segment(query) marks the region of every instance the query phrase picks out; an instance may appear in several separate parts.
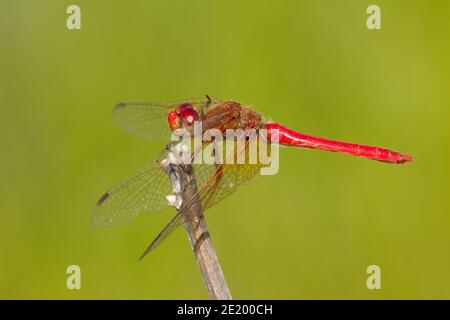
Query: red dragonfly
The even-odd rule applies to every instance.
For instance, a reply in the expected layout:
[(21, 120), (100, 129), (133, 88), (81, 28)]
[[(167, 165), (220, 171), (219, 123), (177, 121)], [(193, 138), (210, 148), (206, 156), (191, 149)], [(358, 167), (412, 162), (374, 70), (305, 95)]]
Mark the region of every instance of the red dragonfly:
[[(241, 129), (245, 132), (252, 128), (257, 132), (262, 129), (267, 129), (267, 140), (270, 144), (272, 135), (276, 130), (278, 134), (278, 144), (295, 147), (303, 147), (344, 153), (389, 163), (399, 164), (412, 161), (412, 157), (395, 151), (379, 147), (336, 141), (304, 134), (290, 129), (277, 123), (265, 121), (262, 116), (251, 108), (240, 103), (228, 100), (222, 101), (207, 98), (203, 99), (160, 103), (119, 103), (113, 111), (113, 120), (120, 127), (140, 137), (152, 140), (167, 139), (174, 130), (182, 128), (192, 132), (195, 121), (201, 121), (203, 132), (214, 128), (225, 134), (226, 129)], [(169, 178), (161, 168), (161, 161), (167, 157), (166, 149), (157, 160), (146, 168), (123, 181), (102, 195), (93, 209), (92, 224), (99, 226), (111, 226), (129, 223), (142, 212), (154, 213), (168, 206), (166, 196), (172, 192), (172, 184)], [(231, 194), (241, 185), (246, 183), (256, 177), (260, 171), (262, 164), (234, 164), (223, 163), (219, 164), (193, 164), (198, 187), (198, 196), (204, 211)], [(170, 233), (184, 222), (179, 210), (153, 241), (144, 253), (141, 258), (158, 246)], [(187, 200), (182, 206), (189, 206), (191, 201)]]

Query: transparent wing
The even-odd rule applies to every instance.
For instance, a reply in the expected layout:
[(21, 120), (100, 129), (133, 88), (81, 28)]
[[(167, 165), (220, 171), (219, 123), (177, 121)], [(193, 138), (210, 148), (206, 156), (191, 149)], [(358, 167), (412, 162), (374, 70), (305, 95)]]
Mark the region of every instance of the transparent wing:
[(183, 218), (179, 211), (163, 229), (155, 238), (152, 242), (147, 248), (144, 252), (139, 259), (143, 258), (152, 251), (158, 246), (175, 230), (183, 223)]
[(112, 115), (113, 120), (118, 126), (126, 131), (144, 139), (152, 140), (169, 139), (171, 133), (167, 121), (167, 116), (169, 111), (184, 102), (190, 103), (197, 108), (207, 104), (208, 100), (206, 99), (194, 99), (196, 100), (174, 101), (168, 102), (142, 103), (138, 102), (134, 103), (119, 103), (114, 109)]
[(210, 208), (226, 198), (237, 190), (237, 188), (255, 179), (258, 175), (260, 171), (260, 166), (248, 164), (237, 164), (231, 165), (224, 164), (222, 168), (218, 168), (212, 181), (207, 181), (199, 190), (199, 194), (202, 207), (206, 210)]
[[(199, 189), (198, 190), (201, 203), (204, 210), (208, 209), (232, 194), (239, 187), (253, 180), (259, 176), (261, 169), (264, 165), (257, 161), (253, 164), (249, 157), (251, 153), (258, 154), (259, 150), (259, 146), (257, 143), (253, 144), (247, 139), (242, 150), (235, 149), (231, 151), (226, 150), (224, 145), (222, 153), (224, 154), (224, 163), (215, 165), (213, 174), (210, 173), (211, 169), (204, 169), (205, 164), (194, 165), (196, 178), (199, 183)], [(243, 164), (239, 163), (238, 158), (243, 155)], [(256, 135), (251, 138), (256, 140)], [(244, 135), (241, 139), (245, 139)], [(187, 205), (190, 205), (188, 201)]]
[[(159, 211), (167, 207), (167, 202), (165, 197), (171, 192), (172, 186), (169, 177), (159, 168), (159, 160), (147, 168), (126, 179), (102, 195), (95, 205), (92, 215), (92, 223), (97, 226), (111, 226), (127, 224), (132, 221), (143, 211), (150, 213)], [(164, 154), (160, 158), (165, 157)]]
[[(257, 177), (263, 165), (259, 163), (249, 165), (247, 156), (245, 164), (229, 164), (225, 163), (220, 165), (194, 164), (194, 168), (195, 176), (198, 188), (198, 194), (203, 210), (207, 210), (235, 192), (238, 187), (251, 181)], [(190, 207), (193, 203), (193, 199), (189, 199), (183, 204), (181, 209), (171, 220), (157, 236), (143, 254), (141, 259), (160, 244), (175, 230), (183, 223), (183, 217), (181, 214), (182, 210)], [(236, 154), (228, 154), (227, 157), (233, 156), (236, 157)], [(248, 146), (245, 151), (249, 151)]]
[[(205, 179), (208, 181), (199, 189), (199, 197), (205, 211), (206, 210), (232, 194), (237, 188), (239, 186), (251, 180), (257, 176), (259, 172), (256, 165), (233, 165), (224, 169), (221, 181), (217, 185), (209, 179)], [(152, 242), (142, 255), (140, 259), (144, 257), (158, 246), (175, 230), (184, 222), (181, 209), (163, 229)], [(198, 167), (196, 171), (196, 177), (203, 176), (205, 172), (209, 172), (215, 166), (209, 165), (209, 167), (202, 167), (199, 172)], [(192, 203), (192, 201), (188, 201), (181, 207), (184, 208), (189, 207)]]

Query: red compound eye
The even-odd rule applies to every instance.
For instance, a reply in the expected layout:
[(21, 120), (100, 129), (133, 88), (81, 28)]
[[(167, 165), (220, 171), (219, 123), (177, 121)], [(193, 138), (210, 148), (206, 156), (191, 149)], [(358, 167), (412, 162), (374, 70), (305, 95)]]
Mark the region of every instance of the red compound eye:
[(170, 111), (168, 114), (168, 123), (169, 127), (172, 131), (179, 128), (180, 121), (176, 111)]
[(181, 104), (176, 108), (177, 112), (180, 112), (185, 109), (193, 109), (193, 106), (189, 103), (183, 103)]
[(191, 104), (187, 103), (183, 103), (177, 107), (177, 113), (182, 122), (187, 123), (185, 124), (192, 125), (195, 121), (199, 120), (199, 116), (197, 112), (193, 106)]

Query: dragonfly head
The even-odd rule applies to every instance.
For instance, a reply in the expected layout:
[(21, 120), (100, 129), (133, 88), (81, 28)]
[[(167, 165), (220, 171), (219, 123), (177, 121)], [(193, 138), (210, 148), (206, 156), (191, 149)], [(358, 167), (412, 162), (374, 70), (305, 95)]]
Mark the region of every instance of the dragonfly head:
[(199, 116), (196, 110), (191, 104), (187, 103), (182, 103), (173, 110), (168, 113), (168, 122), (169, 126), (172, 131), (182, 128), (191, 129), (193, 126), (195, 121), (199, 120)]

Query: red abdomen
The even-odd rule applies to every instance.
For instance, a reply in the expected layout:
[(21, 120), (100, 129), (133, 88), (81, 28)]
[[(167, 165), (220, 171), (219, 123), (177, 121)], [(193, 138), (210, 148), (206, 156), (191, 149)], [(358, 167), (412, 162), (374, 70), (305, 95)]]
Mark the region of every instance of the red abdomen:
[(375, 160), (391, 163), (403, 163), (412, 161), (412, 157), (408, 155), (384, 148), (359, 144), (338, 141), (312, 136), (297, 132), (281, 125), (277, 123), (269, 123), (265, 126), (269, 133), (269, 139), (273, 134), (273, 130), (278, 130), (279, 136), (278, 143), (284, 145), (309, 148), (318, 149), (336, 152), (340, 152)]

